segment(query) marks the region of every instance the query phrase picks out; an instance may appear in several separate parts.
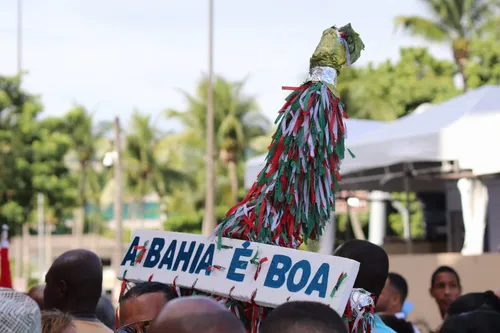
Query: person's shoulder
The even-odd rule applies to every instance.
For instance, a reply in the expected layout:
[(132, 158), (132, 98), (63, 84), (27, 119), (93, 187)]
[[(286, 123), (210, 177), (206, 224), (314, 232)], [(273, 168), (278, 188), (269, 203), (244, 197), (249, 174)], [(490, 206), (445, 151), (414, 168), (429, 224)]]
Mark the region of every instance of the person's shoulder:
[(377, 333), (396, 333), (396, 331), (395, 331), (384, 323), (380, 317), (381, 316), (375, 315), (375, 328)]
[(384, 324), (385, 325), (377, 325), (376, 328), (376, 332), (379, 333), (398, 333), (388, 326)]

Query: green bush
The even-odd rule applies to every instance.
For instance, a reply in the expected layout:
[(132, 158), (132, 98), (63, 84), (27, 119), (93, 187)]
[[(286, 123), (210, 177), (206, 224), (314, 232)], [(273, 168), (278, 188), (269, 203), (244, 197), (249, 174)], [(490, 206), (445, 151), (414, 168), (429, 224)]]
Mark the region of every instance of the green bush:
[[(201, 228), (204, 215), (204, 210), (200, 210), (190, 214), (186, 214), (174, 216), (170, 216), (164, 224), (164, 229), (168, 231), (172, 231), (188, 233), (199, 234), (201, 233)], [(225, 216), (230, 207), (224, 206), (217, 206), (215, 210), (217, 221), (219, 224)]]

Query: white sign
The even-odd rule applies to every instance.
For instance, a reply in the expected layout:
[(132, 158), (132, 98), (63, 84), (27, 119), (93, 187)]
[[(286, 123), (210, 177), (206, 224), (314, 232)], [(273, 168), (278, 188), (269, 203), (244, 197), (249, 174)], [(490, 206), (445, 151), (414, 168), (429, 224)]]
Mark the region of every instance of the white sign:
[(141, 230), (135, 232), (131, 243), (121, 264), (119, 278), (134, 282), (145, 281), (156, 281), (180, 287), (193, 289), (246, 302), (254, 301), (258, 306), (275, 307), (289, 300), (305, 300), (321, 302), (329, 305), (339, 313), (343, 314), (359, 268), (359, 263), (349, 259), (251, 242), (225, 238), (220, 241), (197, 235), (172, 232)]

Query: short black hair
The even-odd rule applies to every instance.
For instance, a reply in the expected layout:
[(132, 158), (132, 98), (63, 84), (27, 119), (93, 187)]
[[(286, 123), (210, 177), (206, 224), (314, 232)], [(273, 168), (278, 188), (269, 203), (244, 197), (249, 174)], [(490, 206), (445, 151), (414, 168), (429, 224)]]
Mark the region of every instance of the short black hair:
[(176, 292), (169, 286), (165, 284), (157, 282), (142, 282), (144, 283), (139, 283), (135, 285), (126, 292), (120, 299), (120, 303), (128, 299), (138, 297), (147, 294), (160, 292), (164, 294), (167, 300), (171, 300), (177, 297)]
[(434, 271), (431, 277), (431, 289), (434, 287), (435, 281), (438, 274), (443, 273), (450, 273), (454, 275), (457, 281), (458, 287), (462, 288), (461, 287), (461, 283), (460, 278), (456, 270), (449, 266), (440, 266)]
[(475, 311), (469, 312), (447, 318), (440, 329), (440, 333), (474, 333), (478, 332), (485, 333), (496, 333), (500, 332), (500, 314), (497, 312), (489, 310), (477, 310)]
[(405, 279), (402, 275), (393, 272), (389, 272), (388, 277), (390, 285), (399, 294), (401, 299), (401, 303), (404, 303), (408, 295), (408, 285)]
[(328, 306), (321, 303), (306, 301), (292, 301), (283, 304), (272, 310), (268, 317), (263, 322), (259, 331), (261, 333), (295, 333), (311, 331), (318, 333), (348, 333), (347, 327), (340, 315)]
[(398, 318), (392, 315), (380, 315), (380, 316), (382, 320), (388, 327), (392, 328), (395, 332), (400, 333), (413, 333), (414, 331), (413, 325), (409, 322), (403, 319)]
[(335, 250), (334, 255), (354, 260), (360, 263), (359, 271), (354, 284), (354, 288), (361, 288), (378, 297), (383, 289), (388, 275), (389, 266), (389, 262), (387, 254), (384, 249), (379, 246), (364, 240), (350, 240)]
[(456, 299), (449, 307), (447, 311), (447, 315), (451, 317), (452, 316), (458, 315), (480, 309), (489, 309), (500, 313), (500, 299), (491, 291), (483, 292), (479, 292), (469, 293), (461, 296)]

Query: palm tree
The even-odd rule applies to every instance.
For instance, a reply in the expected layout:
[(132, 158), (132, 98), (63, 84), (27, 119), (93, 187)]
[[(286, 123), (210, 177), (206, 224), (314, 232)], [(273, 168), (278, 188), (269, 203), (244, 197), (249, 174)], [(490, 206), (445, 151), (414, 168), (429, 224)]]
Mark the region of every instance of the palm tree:
[(152, 193), (156, 193), (162, 200), (168, 194), (172, 192), (174, 186), (189, 182), (189, 178), (185, 173), (171, 167), (167, 160), (161, 158), (161, 151), (157, 148), (162, 146), (162, 142), (167, 136), (163, 135), (152, 120), (150, 115), (142, 115), (136, 109), (132, 114), (129, 133), (126, 137), (125, 150), (125, 159), (128, 182), (130, 192), (138, 199), (140, 208), (139, 215), (142, 220), (144, 219), (144, 205), (143, 200), (145, 196)]
[(83, 235), (86, 216), (86, 209), (88, 201), (88, 196), (89, 184), (88, 177), (93, 168), (92, 164), (96, 156), (97, 144), (110, 130), (111, 124), (107, 122), (101, 122), (96, 125), (94, 123), (93, 114), (89, 113), (83, 106), (77, 105), (65, 115), (66, 127), (71, 140), (72, 150), (76, 160), (79, 178), (79, 208), (74, 212), (76, 213), (73, 230), (77, 247), (83, 246)]
[[(221, 77), (217, 77), (214, 86), (214, 126), (217, 137), (216, 148), (222, 162), (226, 165), (231, 186), (232, 203), (237, 203), (239, 185), (237, 168), (238, 162), (243, 160), (248, 151), (250, 139), (267, 134), (271, 123), (258, 109), (255, 99), (243, 94), (245, 80), (234, 82), (228, 81)], [(206, 136), (206, 129), (207, 79), (203, 78), (198, 86), (196, 96), (183, 92), (189, 105), (185, 111), (171, 110), (166, 111), (166, 117), (179, 120), (184, 128), (184, 132), (192, 135), (202, 142)], [(203, 151), (205, 147), (201, 146), (197, 148)]]
[[(113, 199), (108, 187), (114, 186), (114, 184), (111, 172), (108, 168), (100, 167), (97, 166), (89, 170), (88, 179), (88, 190), (89, 192), (88, 199), (92, 204), (91, 216), (89, 218), (89, 225), (88, 229), (91, 236), (91, 242), (90, 249), (95, 252), (97, 249), (96, 239), (99, 234), (103, 233), (103, 208), (108, 206), (112, 203)], [(108, 139), (104, 143), (109, 147), (107, 151), (111, 150), (111, 143)], [(97, 155), (101, 157), (101, 154)]]
[(238, 188), (239, 190), (237, 167), (237, 162), (243, 158), (250, 144), (245, 140), (264, 135), (269, 125), (268, 120), (259, 113), (257, 105), (254, 99), (243, 95), (242, 91), (244, 86), (245, 81), (235, 82), (231, 83), (223, 80), (217, 80), (215, 87), (215, 107), (220, 109), (223, 113), (223, 118), (216, 132), (218, 144), (220, 151), (220, 158), (227, 167), (231, 186), (232, 199), (233, 203), (238, 202)]
[(493, 1), (489, 0), (421, 0), (428, 8), (432, 18), (427, 18), (416, 16), (399, 16), (395, 18), (395, 23), (396, 27), (401, 27), (408, 32), (415, 36), (422, 37), (430, 41), (445, 42), (451, 47), (452, 53), (459, 72), (463, 79), (464, 87), (465, 91), (467, 88), (467, 77), (464, 71), (466, 63), (469, 57), (469, 49), (472, 38), (478, 37), (482, 32), (493, 15)]

